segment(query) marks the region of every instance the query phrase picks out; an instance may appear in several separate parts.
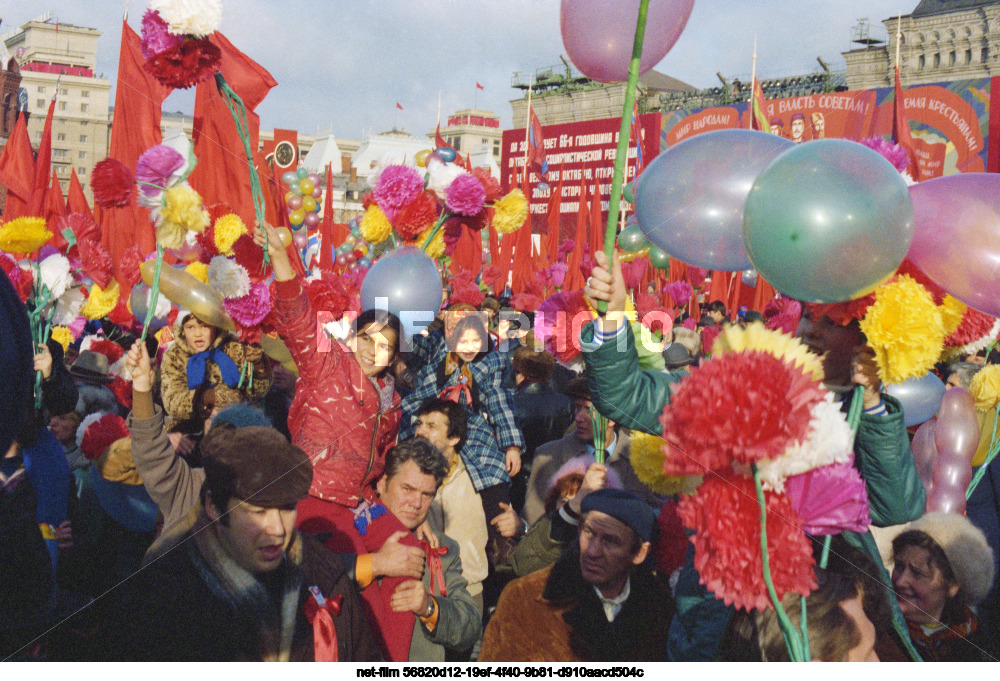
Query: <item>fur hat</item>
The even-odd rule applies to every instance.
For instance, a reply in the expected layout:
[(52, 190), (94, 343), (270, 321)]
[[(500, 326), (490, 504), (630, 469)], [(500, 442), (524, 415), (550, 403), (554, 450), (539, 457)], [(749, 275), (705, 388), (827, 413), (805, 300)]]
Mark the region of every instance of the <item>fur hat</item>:
[(978, 603), (987, 595), (992, 585), (995, 567), (995, 558), (983, 532), (972, 524), (965, 516), (954, 513), (930, 512), (903, 527), (902, 531), (918, 530), (927, 534), (942, 548), (961, 589), (960, 593), (968, 604)]
[(312, 481), (313, 473), (311, 462), (302, 449), (290, 444), (281, 433), (273, 428), (258, 426), (236, 428), (227, 424), (211, 428), (200, 444), (208, 489), (224, 491), (227, 498), (243, 500), (264, 508), (279, 507), (299, 502), (306, 497)]

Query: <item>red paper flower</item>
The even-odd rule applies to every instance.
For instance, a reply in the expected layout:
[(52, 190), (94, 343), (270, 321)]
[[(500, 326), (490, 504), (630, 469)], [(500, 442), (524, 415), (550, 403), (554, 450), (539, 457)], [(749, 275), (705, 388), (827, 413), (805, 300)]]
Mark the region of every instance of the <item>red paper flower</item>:
[(84, 433), (80, 447), (81, 452), (91, 461), (101, 456), (111, 444), (121, 439), (129, 437), (129, 433), (124, 418), (115, 414), (106, 414), (88, 426)]
[(673, 302), (675, 307), (681, 307), (687, 304), (690, 300), (692, 292), (690, 284), (685, 281), (675, 281), (665, 286), (664, 291), (670, 297)]
[(639, 321), (652, 331), (664, 335), (673, 328), (673, 316), (660, 303), (660, 299), (652, 294), (641, 293), (636, 296), (636, 308)]
[(271, 299), (269, 287), (261, 281), (252, 284), (248, 294), (240, 298), (230, 298), (224, 300), (224, 308), (237, 323), (244, 327), (252, 327), (258, 325), (267, 315), (271, 309)]
[(221, 50), (207, 39), (188, 39), (178, 46), (172, 47), (156, 54), (143, 65), (145, 69), (164, 85), (171, 88), (186, 89), (210, 77), (217, 71), (221, 58)]
[[(210, 263), (212, 258), (220, 254), (215, 241), (214, 230), (214, 222), (212, 220), (202, 233), (197, 233), (195, 237), (195, 241), (201, 249), (198, 260), (205, 263)], [(256, 247), (260, 250), (260, 247)]]
[(524, 292), (514, 295), (510, 302), (511, 308), (520, 312), (532, 312), (540, 308), (542, 300), (539, 296)]
[(957, 329), (945, 339), (945, 347), (962, 347), (975, 342), (987, 336), (991, 332), (996, 321), (993, 317), (968, 306)]
[[(763, 610), (771, 605), (763, 575), (760, 536), (760, 510), (753, 481), (728, 470), (718, 475), (709, 475), (694, 495), (683, 497), (678, 507), (678, 513), (685, 526), (696, 533), (692, 540), (695, 547), (694, 564), (703, 585), (728, 605), (749, 610)], [(772, 581), (779, 598), (788, 593), (796, 593), (806, 596), (816, 587), (813, 570), (814, 562), (809, 540), (800, 528), (800, 521), (786, 496), (772, 492), (764, 492), (767, 514), (767, 544)]]
[(492, 220), (493, 210), (491, 207), (486, 207), (476, 215), (471, 217), (461, 217), (461, 223), (474, 232), (480, 232), (484, 229), (488, 228)]
[[(129, 312), (125, 301), (128, 300), (128, 296), (123, 294), (119, 298), (114, 308), (105, 317), (114, 324), (124, 329), (130, 329), (136, 321), (133, 315)], [(137, 320), (142, 323), (145, 320)]]
[(115, 395), (116, 401), (127, 409), (132, 410), (132, 384), (126, 381), (120, 377), (116, 376), (113, 380), (109, 387)]
[(813, 320), (819, 320), (823, 315), (827, 316), (836, 324), (840, 326), (846, 326), (853, 320), (859, 320), (864, 317), (868, 309), (875, 301), (875, 294), (871, 293), (861, 298), (838, 303), (827, 304), (805, 303)]
[(536, 314), (534, 331), (537, 338), (545, 343), (546, 349), (561, 362), (566, 363), (580, 355), (579, 333), (583, 325), (591, 319), (591, 314), (586, 304), (582, 289), (569, 292), (563, 292), (552, 295), (539, 306)]
[(702, 327), (701, 333), (702, 351), (705, 355), (711, 354), (714, 343), (721, 331), (720, 327), (714, 325), (710, 326)]
[(802, 307), (800, 302), (796, 300), (782, 297), (773, 299), (766, 304), (763, 313), (765, 328), (776, 330), (792, 335), (796, 332), (801, 317)]
[(409, 241), (414, 239), (434, 223), (438, 216), (438, 208), (436, 199), (431, 192), (422, 191), (411, 201), (398, 210), (392, 223), (398, 234), (405, 240)]
[(681, 382), (661, 416), (667, 446), (664, 475), (692, 475), (727, 467), (732, 460), (748, 465), (756, 461), (781, 455), (790, 444), (805, 437), (808, 431), (811, 408), (823, 398), (821, 387), (800, 370), (765, 352), (741, 352), (724, 355), (693, 369)]
[(113, 277), (113, 264), (110, 254), (99, 241), (85, 240), (78, 244), (81, 262), (81, 270), (103, 289), (107, 288)]
[(501, 271), (499, 267), (489, 264), (484, 266), (481, 277), (482, 282), (495, 293), (502, 291), (506, 282), (505, 273)]
[(457, 214), (469, 217), (477, 215), (483, 210), (486, 194), (483, 185), (472, 173), (463, 173), (454, 179), (448, 186), (445, 193), (446, 204), (449, 210)]
[(499, 182), (491, 174), (486, 168), (474, 168), (471, 172), (481, 183), (485, 192), (485, 202), (491, 203), (502, 197), (503, 193)]
[(455, 288), (467, 285), (475, 285), (475, 281), (476, 275), (469, 271), (464, 269), (458, 269), (452, 276), (452, 283)]
[(449, 298), (449, 305), (459, 304), (462, 303), (477, 307), (483, 302), (485, 295), (476, 285), (464, 285), (455, 288)]
[(639, 290), (642, 286), (642, 280), (649, 265), (649, 260), (646, 258), (639, 258), (629, 262), (621, 263), (622, 271), (627, 290)]
[(120, 262), (119, 271), (119, 281), (123, 291), (133, 288), (141, 279), (140, 265), (145, 259), (142, 249), (138, 244), (134, 244), (125, 251)]
[(239, 237), (233, 244), (234, 259), (237, 263), (245, 268), (249, 274), (252, 280), (259, 280), (269, 275), (270, 271), (270, 266), (265, 270), (263, 262), (263, 249), (255, 243), (251, 235), (245, 234)]
[(326, 311), (334, 314), (335, 318), (340, 319), (348, 311), (360, 312), (360, 305), (357, 291), (346, 278), (332, 273), (323, 271), (319, 278), (307, 283), (306, 292), (315, 311)]
[[(86, 240), (100, 241), (101, 237), (100, 227), (91, 218), (84, 214), (80, 213), (70, 213), (69, 215), (58, 218), (56, 222), (56, 228), (60, 233), (69, 227), (78, 242)], [(72, 247), (69, 253), (73, 253)]]
[(32, 294), (33, 277), (31, 271), (25, 268), (19, 268), (20, 275), (15, 284), (15, 287), (22, 302), (25, 304)]
[(672, 500), (667, 500), (662, 507), (657, 519), (659, 527), (659, 537), (654, 549), (654, 557), (657, 568), (662, 575), (669, 576), (684, 565), (688, 543), (688, 539), (677, 510), (679, 502)]
[(95, 203), (103, 208), (124, 207), (129, 205), (135, 190), (135, 179), (131, 171), (119, 161), (111, 157), (107, 157), (95, 165), (91, 174), (91, 184)]
[(112, 341), (103, 339), (99, 339), (91, 342), (87, 348), (90, 351), (104, 355), (107, 357), (109, 365), (118, 361), (124, 354), (124, 349), (119, 345)]

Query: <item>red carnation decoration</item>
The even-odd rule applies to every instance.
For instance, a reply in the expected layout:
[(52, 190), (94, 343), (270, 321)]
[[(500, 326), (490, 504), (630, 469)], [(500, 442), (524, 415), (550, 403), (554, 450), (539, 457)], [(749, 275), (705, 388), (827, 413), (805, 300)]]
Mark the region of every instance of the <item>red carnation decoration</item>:
[(127, 295), (120, 295), (115, 307), (105, 317), (114, 324), (124, 329), (129, 329), (135, 323), (135, 319), (128, 309), (125, 302), (130, 297)]
[(263, 249), (255, 243), (251, 235), (247, 234), (243, 234), (233, 243), (233, 249), (235, 261), (246, 269), (252, 280), (259, 280), (267, 276), (270, 272), (270, 266), (265, 270), (263, 262)]
[(591, 314), (586, 304), (582, 289), (569, 292), (563, 292), (552, 295), (539, 306), (536, 314), (534, 331), (537, 338), (545, 343), (546, 349), (561, 362), (566, 363), (580, 355), (579, 334), (582, 326), (591, 319)]
[(434, 223), (438, 216), (438, 208), (436, 199), (432, 192), (422, 191), (411, 201), (399, 209), (392, 222), (397, 233), (406, 241), (412, 241)]
[[(695, 547), (694, 563), (702, 584), (728, 605), (748, 610), (764, 610), (771, 605), (764, 579), (761, 554), (759, 508), (754, 484), (752, 480), (728, 470), (716, 475), (708, 476), (694, 495), (683, 497), (678, 506), (678, 514), (686, 527), (696, 532), (692, 540)], [(788, 593), (796, 593), (806, 596), (817, 587), (813, 572), (814, 561), (809, 540), (801, 529), (800, 522), (787, 497), (781, 494), (765, 491), (767, 543), (772, 581), (779, 598)]]
[(116, 159), (109, 157), (96, 164), (91, 172), (91, 186), (93, 191), (95, 203), (103, 208), (124, 207), (129, 204), (135, 191), (135, 179), (133, 174), (126, 166)]
[(87, 349), (91, 351), (107, 356), (109, 365), (118, 361), (124, 354), (124, 349), (119, 345), (112, 341), (104, 339), (99, 339), (91, 342)]
[(706, 356), (710, 354), (714, 345), (715, 340), (719, 335), (721, 331), (721, 327), (714, 325), (704, 327), (701, 331), (702, 351)]
[(501, 187), (499, 181), (491, 175), (488, 169), (479, 167), (481, 168), (475, 168), (470, 172), (480, 181), (485, 191), (485, 202), (492, 203), (503, 196)]
[(875, 302), (875, 294), (871, 293), (861, 298), (838, 303), (824, 304), (806, 303), (806, 307), (809, 311), (812, 320), (819, 320), (823, 315), (827, 316), (836, 324), (840, 326), (846, 326), (853, 320), (861, 320), (867, 312), (869, 306)]
[(662, 306), (658, 297), (650, 294), (641, 293), (636, 296), (636, 308), (639, 321), (652, 331), (664, 335), (673, 328), (673, 317), (666, 308)]
[(88, 276), (103, 290), (109, 285), (113, 277), (113, 264), (110, 254), (99, 241), (85, 240), (78, 243), (82, 270)]
[(536, 310), (541, 306), (542, 300), (539, 296), (524, 292), (517, 294), (510, 300), (510, 305), (513, 309), (522, 312), (532, 312)]
[[(201, 233), (196, 234), (195, 240), (202, 250), (199, 256), (199, 260), (205, 263), (210, 263), (211, 259), (220, 254), (215, 242), (214, 231), (214, 226), (215, 220), (213, 219)], [(260, 250), (260, 247), (256, 247)]]
[(18, 267), (20, 274), (15, 283), (12, 278), (14, 284), (22, 303), (26, 303), (32, 294), (33, 275), (30, 269)]
[(452, 276), (452, 282), (453, 286), (458, 287), (466, 285), (475, 285), (475, 275), (470, 271), (463, 269), (458, 269)]
[(360, 304), (357, 292), (348, 279), (326, 271), (321, 271), (320, 278), (313, 280), (306, 285), (306, 292), (315, 311), (328, 311), (338, 319), (342, 318), (348, 311), (360, 312)]
[(86, 429), (80, 445), (81, 452), (91, 461), (98, 458), (107, 450), (110, 445), (119, 440), (130, 436), (125, 420), (116, 414), (106, 414), (94, 422)]
[(186, 89), (211, 76), (217, 71), (221, 58), (221, 50), (207, 39), (186, 40), (181, 44), (163, 51), (155, 55), (144, 64), (145, 69), (164, 85), (171, 88)]
[(540, 300), (545, 298), (545, 283), (540, 274), (540, 273), (525, 285), (524, 293), (530, 294), (538, 297)]
[(765, 352), (742, 352), (722, 355), (694, 369), (684, 378), (663, 411), (661, 421), (667, 442), (664, 470), (665, 475), (692, 475), (726, 467), (734, 460), (748, 465), (756, 461), (780, 456), (792, 442), (803, 439), (808, 431), (811, 408), (822, 399), (823, 391), (802, 371)]
[(490, 289), (497, 294), (502, 291), (506, 282), (505, 273), (501, 271), (499, 267), (489, 264), (484, 266), (481, 277), (481, 281)]
[(944, 346), (949, 347), (963, 347), (980, 340), (989, 335), (996, 321), (995, 318), (972, 308), (968, 306), (957, 329), (945, 339)]
[(119, 267), (119, 282), (122, 286), (122, 290), (131, 289), (141, 281), (141, 275), (140, 266), (145, 259), (141, 246), (134, 244), (127, 249), (122, 256)]
[(798, 327), (802, 310), (801, 303), (796, 300), (782, 297), (773, 299), (766, 304), (763, 313), (765, 327), (772, 330), (777, 330), (787, 334), (794, 335)]
[[(72, 213), (68, 215), (60, 217), (56, 220), (56, 231), (62, 234), (66, 229), (70, 229), (78, 243), (87, 240), (100, 241), (101, 237), (100, 228), (91, 218), (84, 214), (80, 213)], [(67, 250), (67, 255), (74, 257), (78, 257), (78, 250), (76, 246), (72, 246)]]
[(669, 576), (684, 565), (688, 543), (687, 536), (677, 511), (678, 502), (673, 500), (667, 500), (662, 507), (657, 519), (659, 528), (659, 537), (654, 549), (654, 557), (657, 568), (662, 575)]
[(491, 224), (493, 213), (492, 207), (486, 207), (476, 215), (471, 217), (462, 217), (461, 222), (469, 229), (476, 232), (480, 232)]
[(119, 377), (117, 375), (109, 385), (109, 387), (115, 395), (116, 401), (127, 409), (132, 410), (132, 384)]
[(476, 285), (465, 285), (454, 289), (448, 300), (449, 306), (462, 303), (477, 307), (483, 302), (485, 295)]

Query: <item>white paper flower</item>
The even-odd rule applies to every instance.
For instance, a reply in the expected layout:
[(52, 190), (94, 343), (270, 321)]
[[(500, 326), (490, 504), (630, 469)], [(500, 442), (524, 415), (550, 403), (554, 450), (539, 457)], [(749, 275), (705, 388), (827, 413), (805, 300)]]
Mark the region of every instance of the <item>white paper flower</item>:
[(52, 318), (53, 325), (69, 326), (79, 317), (85, 300), (82, 290), (78, 287), (67, 290), (57, 301)]
[(250, 290), (250, 278), (246, 269), (234, 261), (222, 256), (214, 256), (211, 261), (208, 268), (208, 274), (209, 284), (214, 288), (225, 298), (240, 298), (247, 295)]
[(151, 0), (150, 8), (157, 11), (162, 19), (167, 23), (171, 32), (178, 35), (192, 35), (202, 38), (217, 30), (221, 24), (222, 14), (222, 8), (219, 0)]
[(783, 492), (785, 481), (788, 477), (800, 474), (819, 467), (835, 463), (847, 463), (850, 459), (854, 435), (832, 393), (827, 392), (823, 400), (813, 407), (808, 435), (804, 441), (791, 445), (781, 456), (774, 459), (756, 462), (764, 489)]
[(449, 185), (459, 176), (466, 172), (463, 168), (455, 164), (446, 164), (434, 159), (428, 162), (427, 167), (429, 178), (427, 188), (434, 192), (438, 199), (443, 201), (445, 198), (445, 193)]
[(983, 337), (964, 346), (960, 349), (960, 354), (976, 354), (980, 351), (985, 349), (997, 338), (1000, 333), (1000, 319), (997, 319), (994, 324), (989, 333)]
[(41, 283), (48, 287), (53, 300), (62, 296), (73, 282), (70, 263), (66, 257), (58, 252), (49, 256), (42, 261), (39, 268)]

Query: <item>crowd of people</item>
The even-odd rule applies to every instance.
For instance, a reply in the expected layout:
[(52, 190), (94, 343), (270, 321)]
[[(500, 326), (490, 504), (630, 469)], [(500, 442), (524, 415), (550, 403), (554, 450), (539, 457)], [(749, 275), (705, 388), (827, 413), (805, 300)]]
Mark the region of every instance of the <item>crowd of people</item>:
[[(640, 368), (620, 268), (598, 252), (584, 291), (591, 306), (607, 308), (581, 331), (582, 372), (560, 364), (526, 328), (500, 323), (505, 301), (450, 306), (424, 332), (408, 339), (396, 316), (381, 310), (362, 310), (345, 339), (324, 346), (316, 312), (276, 232), (266, 225), (255, 238), (269, 253), (275, 279), (274, 315), (295, 371), (186, 309), (177, 314), (168, 348), (97, 323), (68, 352), (55, 340), (39, 346), (17, 376), (40, 374), (40, 403), (4, 406), (4, 414), (20, 414), (0, 466), (0, 659), (75, 661), (652, 661), (785, 660), (789, 652), (774, 608), (751, 613), (723, 602), (700, 578), (672, 497), (654, 492), (638, 475), (629, 456), (636, 433), (662, 434), (661, 412), (692, 366), (711, 361), (710, 344), (724, 326), (761, 324), (712, 300), (688, 324), (665, 330), (658, 344), (663, 370)], [(865, 396), (853, 453), (867, 492), (872, 527), (893, 528), (884, 562), (872, 532), (843, 532), (834, 538), (809, 598), (784, 597), (794, 626), (806, 625), (811, 658), (832, 661), (987, 661), (1000, 655), (995, 553), (1000, 547), (1000, 493), (993, 471), (969, 501), (968, 514), (927, 513), (900, 402), (883, 391), (857, 322), (842, 325), (805, 315), (797, 332), (822, 363), (827, 387), (845, 399), (857, 384)], [(941, 370), (961, 386), (994, 357), (972, 356)], [(10, 324), (23, 312), (5, 277), (0, 280)], [(128, 391), (111, 390), (113, 367), (129, 376)]]

